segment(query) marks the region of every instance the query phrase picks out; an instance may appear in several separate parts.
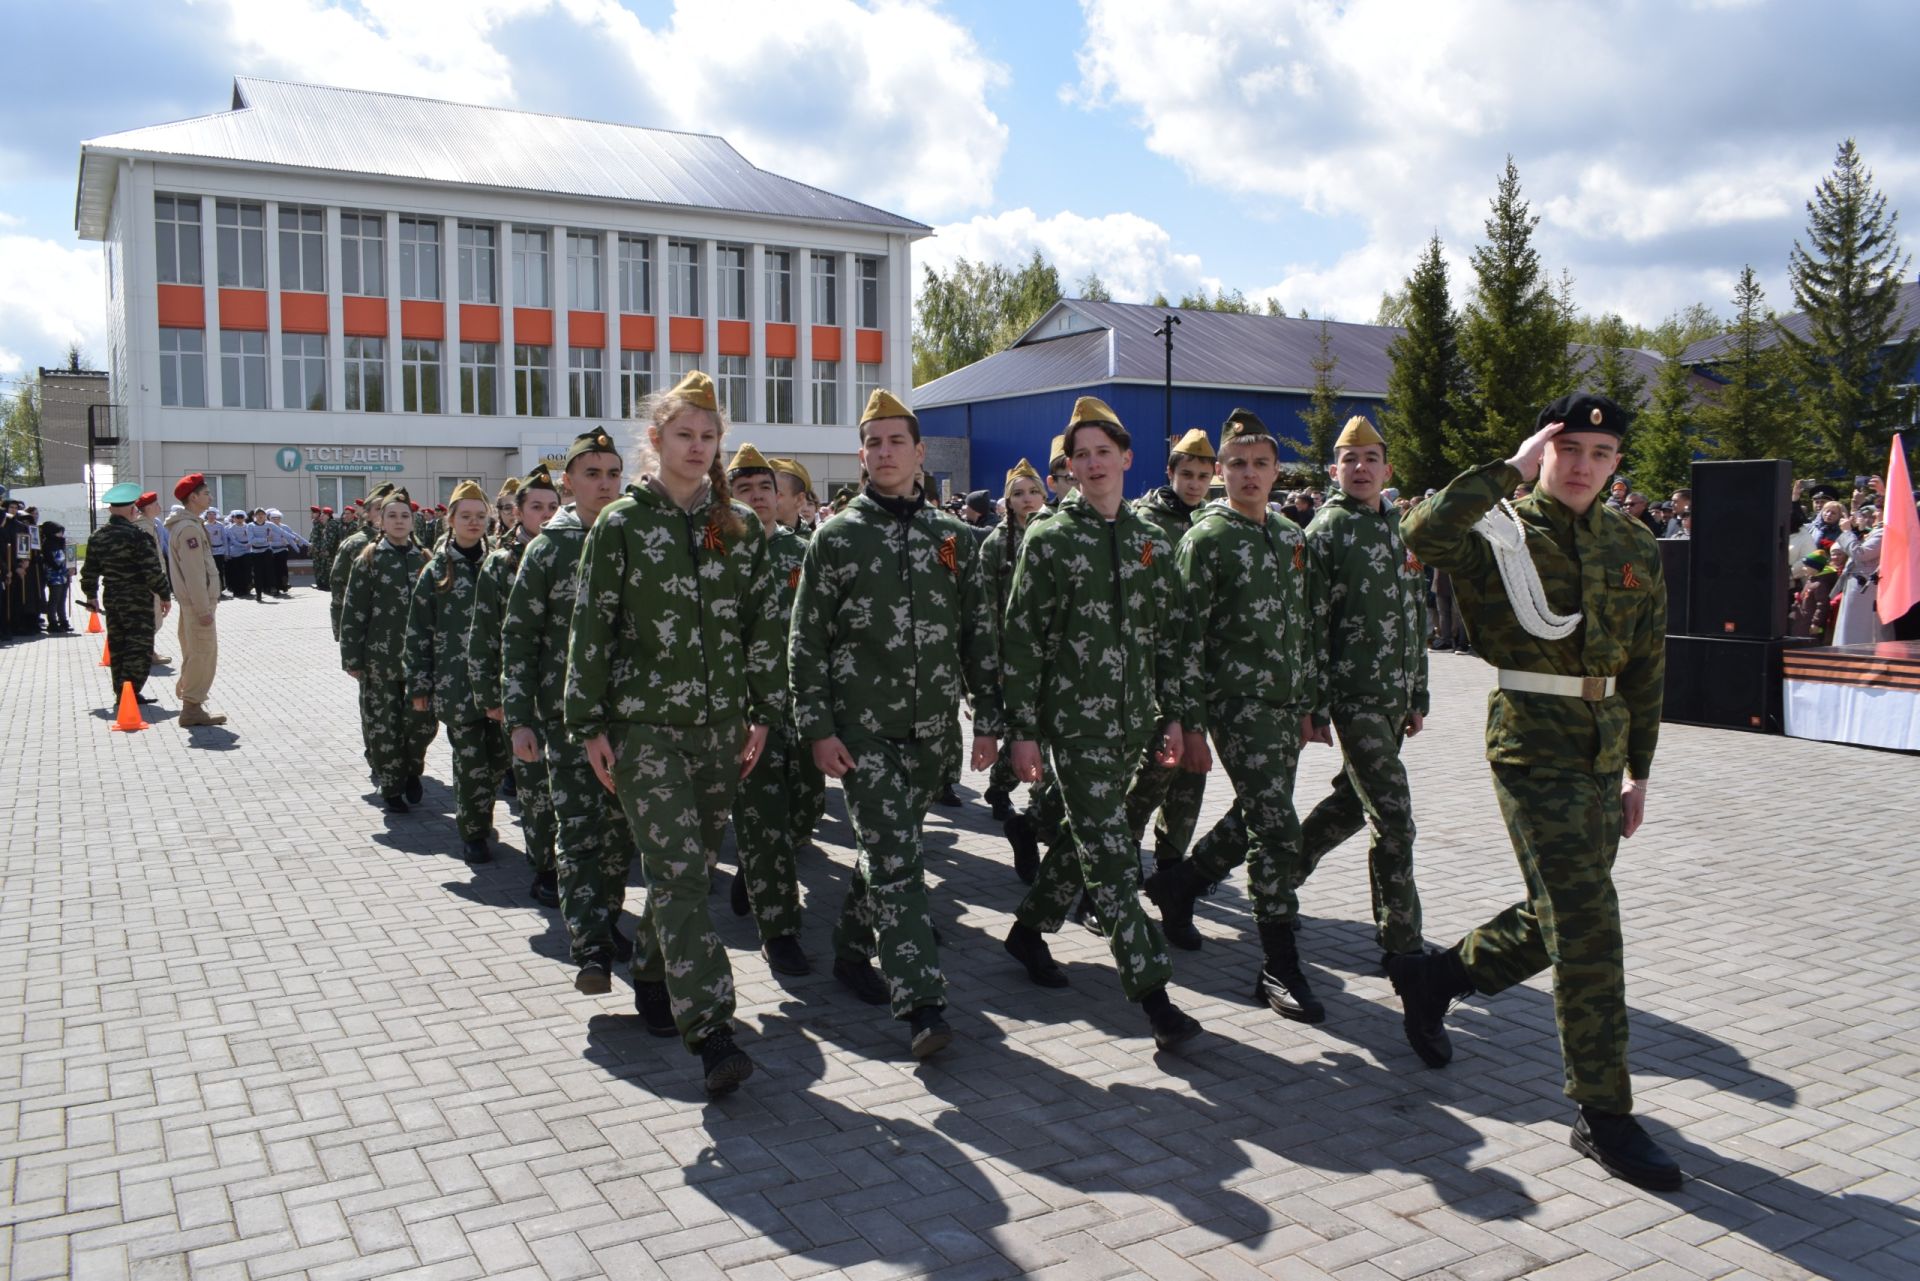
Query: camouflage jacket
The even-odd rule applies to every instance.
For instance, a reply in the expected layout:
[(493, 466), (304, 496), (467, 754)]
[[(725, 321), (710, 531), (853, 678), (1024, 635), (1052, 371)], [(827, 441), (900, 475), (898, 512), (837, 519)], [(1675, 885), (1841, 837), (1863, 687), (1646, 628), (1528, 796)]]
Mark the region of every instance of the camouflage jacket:
[(330, 566), (330, 611), (333, 633), (336, 641), (340, 641), (342, 620), (346, 594), (358, 554), (377, 536), (369, 526), (363, 526), (345, 534), (334, 551)]
[(88, 539), (86, 556), (81, 571), (82, 596), (86, 601), (99, 602), (101, 581), (105, 582), (107, 604), (124, 606), (133, 602), (143, 602), (156, 595), (165, 600), (171, 600), (169, 580), (160, 559), (157, 542), (133, 521), (115, 514)]
[(989, 735), (999, 732), (998, 658), (993, 616), (974, 566), (980, 547), (962, 522), (923, 503), (903, 519), (863, 491), (839, 515), (819, 526), (806, 547), (794, 603), (788, 653), (796, 734), (809, 743), (855, 728), (881, 737), (935, 739), (952, 730), (963, 688), (972, 702), (975, 733)]
[(566, 729), (575, 742), (585, 742), (617, 722), (679, 726), (724, 724), (743, 718), (754, 724), (777, 724), (787, 704), (784, 641), (787, 622), (773, 586), (765, 536), (756, 515), (739, 503), (731, 506), (744, 527), (738, 534), (723, 534), (716, 497), (708, 491), (691, 511), (681, 509), (652, 484), (634, 486), (602, 512), (585, 539), (579, 570), (580, 583), (570, 636), (564, 706)]
[(1187, 622), (1170, 539), (1123, 502), (1115, 520), (1108, 521), (1076, 491), (1065, 498), (1052, 515), (1030, 526), (1020, 550), (1005, 618), (1005, 694), (1009, 739), (1140, 743), (1167, 721), (1187, 721), (1182, 650)]
[(426, 563), (425, 553), (410, 543), (397, 546), (382, 537), (369, 554), (364, 548), (353, 558), (341, 610), (340, 645), (343, 669), (399, 679), (405, 675), (407, 628), (410, 600), (415, 580)]
[(1389, 502), (1371, 508), (1337, 491), (1312, 519), (1304, 533), (1315, 593), (1313, 604), (1316, 637), (1312, 646), (1323, 668), (1323, 701), (1313, 709), (1316, 721), (1325, 722), (1332, 712), (1375, 711), (1393, 717), (1429, 711), (1425, 570), (1406, 547), (1400, 533), (1398, 510)]
[(450, 537), (433, 553), (412, 586), (406, 629), (406, 681), (410, 697), (430, 696), (433, 715), (444, 724), (468, 724), (484, 719), (486, 705), (474, 680), (468, 649), (482, 564), (463, 556)]
[(1176, 547), (1198, 514), (1199, 508), (1187, 508), (1170, 486), (1163, 486), (1150, 492), (1132, 504), (1133, 510), (1161, 530)]
[[(995, 616), (996, 626), (1003, 634), (1006, 602), (1011, 593), (1013, 574), (1021, 544), (1024, 540), (1025, 530), (1014, 526), (1010, 519), (995, 525), (988, 533), (979, 550), (975, 571), (982, 578), (981, 593), (990, 605)], [(1026, 529), (1033, 527), (1031, 518)]]
[(524, 551), (506, 601), (502, 626), (499, 696), (506, 728), (535, 727), (550, 735), (558, 733), (563, 719), (568, 640), (577, 594), (577, 570), (587, 534), (574, 503), (563, 506)]
[(1474, 647), (1488, 663), (1498, 668), (1559, 675), (1617, 677), (1616, 694), (1603, 700), (1492, 690), (1489, 700), (1487, 756), (1491, 762), (1609, 772), (1626, 768), (1635, 779), (1647, 778), (1656, 745), (1663, 702), (1666, 593), (1657, 546), (1647, 527), (1598, 501), (1581, 517), (1540, 489), (1515, 503), (1551, 611), (1583, 614), (1582, 624), (1560, 641), (1537, 638), (1518, 625), (1489, 544), (1472, 527), (1521, 481), (1517, 470), (1497, 461), (1463, 474), (1407, 514), (1404, 539), (1416, 556), (1449, 574)]
[(1298, 527), (1270, 506), (1264, 523), (1254, 522), (1221, 498), (1201, 508), (1176, 557), (1186, 591), (1190, 626), (1185, 648), (1193, 710), (1186, 729), (1205, 729), (1210, 708), (1227, 699), (1255, 699), (1302, 715), (1319, 704), (1321, 679), (1312, 620), (1313, 581), (1304, 538)]
[(467, 644), (467, 661), (476, 698), (484, 708), (501, 707), (501, 679), (503, 656), (503, 619), (513, 583), (529, 543), (520, 541), (516, 538), (489, 551), (481, 565)]

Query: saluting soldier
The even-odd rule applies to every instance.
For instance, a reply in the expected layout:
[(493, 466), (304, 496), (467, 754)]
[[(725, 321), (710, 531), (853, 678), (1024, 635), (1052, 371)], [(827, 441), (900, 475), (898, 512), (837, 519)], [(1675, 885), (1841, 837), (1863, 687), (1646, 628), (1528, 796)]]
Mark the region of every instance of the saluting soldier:
[(221, 589), (219, 571), (204, 514), (211, 509), (211, 498), (204, 473), (183, 475), (172, 491), (183, 506), (167, 518), (170, 580), (181, 607), (177, 626), (181, 652), (176, 691), (183, 705), (178, 723), (181, 728), (222, 725), (228, 718), (207, 711), (205, 705), (216, 670), (218, 649), (215, 619)]
[[(1045, 506), (1045, 492), (1041, 478), (1030, 462), (1023, 457), (1006, 473), (1003, 494), (1006, 518), (987, 532), (983, 541), (978, 563), (985, 580), (984, 594), (995, 614), (997, 634), (1004, 635), (1005, 604), (1011, 591), (1014, 568), (1022, 540), (1034, 514)], [(992, 767), (985, 795), (996, 821), (1006, 824), (1015, 818), (1011, 797), (1020, 780), (1014, 775), (1009, 750), (1004, 744)], [(1023, 881), (1030, 882), (1038, 863), (1037, 858), (1020, 873)]]
[(985, 769), (994, 757), (1000, 717), (994, 615), (973, 571), (978, 544), (961, 522), (939, 511), (914, 481), (926, 455), (916, 416), (890, 392), (876, 388), (860, 417), (860, 458), (869, 482), (808, 543), (793, 609), (789, 662), (796, 731), (826, 775), (840, 779), (859, 854), (834, 936), (834, 976), (864, 1002), (889, 1005), (894, 1018), (908, 1021), (913, 1056), (923, 1059), (951, 1043), (952, 1033), (943, 1016), (947, 995), (924, 881), (921, 841), (927, 807), (943, 779), (942, 738), (957, 712), (963, 686), (974, 707), (973, 768)]
[(393, 491), (392, 483), (382, 483), (365, 498), (360, 526), (344, 534), (334, 551), (330, 567), (330, 579), (337, 587), (330, 601), (330, 613), (333, 633), (337, 642), (340, 637), (342, 612), (352, 570), (361, 551), (381, 536), (378, 508)]
[[(1582, 393), (1562, 397), (1540, 412), (1535, 431), (1512, 457), (1468, 471), (1408, 514), (1404, 537), (1416, 556), (1450, 573), (1475, 648), (1500, 674), (1489, 704), (1488, 750), (1494, 786), (1526, 883), (1527, 896), (1443, 952), (1391, 958), (1390, 976), (1403, 1002), (1408, 1040), (1424, 1061), (1438, 1068), (1452, 1057), (1443, 1017), (1462, 996), (1500, 992), (1550, 968), (1567, 1094), (1579, 1107), (1572, 1145), (1630, 1183), (1660, 1190), (1680, 1186), (1680, 1167), (1632, 1117), (1622, 936), (1618, 897), (1610, 875), (1620, 839), (1640, 827), (1662, 710), (1666, 598), (1657, 546), (1645, 525), (1598, 500), (1617, 464), (1628, 415), (1608, 398)], [(1503, 496), (1539, 478), (1528, 497), (1507, 503)]]
[(1131, 510), (1122, 495), (1131, 460), (1130, 435), (1110, 408), (1095, 397), (1078, 398), (1063, 439), (1077, 486), (1049, 517), (1026, 532), (1005, 614), (1005, 700), (1016, 775), (1029, 782), (1040, 781), (1042, 747), (1049, 753), (1066, 812), (1067, 840), (1049, 851), (1004, 943), (1038, 985), (1061, 988), (1068, 980), (1051, 957), (1042, 935), (1058, 929), (1083, 889), (1090, 894), (1128, 1000), (1142, 1006), (1158, 1048), (1169, 1049), (1199, 1035), (1200, 1025), (1167, 997), (1173, 967), (1164, 937), (1139, 903), (1138, 864), (1125, 820), (1124, 795), (1142, 751), (1157, 740), (1161, 765), (1177, 766), (1186, 743), (1185, 614), (1171, 540)]
[(355, 552), (342, 607), (340, 645), (343, 669), (358, 682), (363, 738), (376, 785), (389, 812), (403, 813), (422, 799), (425, 753), (436, 732), (434, 717), (411, 702), (407, 687), (406, 654), (407, 623), (413, 586), (428, 557), (412, 540), (410, 500), (405, 489), (392, 489), (374, 505), (380, 536)]
[(102, 497), (110, 512), (109, 522), (91, 535), (80, 574), (84, 604), (91, 613), (101, 612), (101, 583), (105, 582), (106, 634), (115, 699), (128, 683), (141, 703), (157, 702), (142, 693), (154, 659), (155, 600), (162, 618), (171, 608), (171, 589), (157, 550), (157, 541), (135, 524), (135, 505), (142, 495), (137, 484), (125, 481), (110, 488)]

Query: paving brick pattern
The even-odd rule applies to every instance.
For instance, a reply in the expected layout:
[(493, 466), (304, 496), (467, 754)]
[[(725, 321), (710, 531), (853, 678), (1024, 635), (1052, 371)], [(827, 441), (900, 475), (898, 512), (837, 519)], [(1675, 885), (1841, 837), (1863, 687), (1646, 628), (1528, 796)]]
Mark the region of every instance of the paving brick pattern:
[[(1461, 1008), (1451, 1069), (1423, 1071), (1406, 1046), (1370, 940), (1362, 839), (1333, 854), (1305, 892), (1302, 946), (1331, 1016), (1309, 1030), (1248, 1001), (1257, 959), (1243, 893), (1229, 885), (1201, 907), (1204, 951), (1177, 955), (1176, 997), (1208, 1031), (1180, 1057), (1156, 1056), (1097, 939), (1072, 927), (1054, 943), (1073, 987), (1034, 990), (998, 945), (1021, 889), (984, 806), (933, 813), (926, 841), (958, 1043), (925, 1066), (905, 1055), (905, 1029), (841, 992), (824, 971), (850, 850), (838, 798), (804, 864), (811, 979), (777, 981), (758, 957), (750, 925), (714, 899), (740, 988), (741, 1036), (759, 1071), (738, 1095), (707, 1103), (685, 1051), (639, 1032), (623, 983), (605, 999), (574, 994), (557, 918), (528, 904), (516, 827), (501, 804), (505, 859), (474, 874), (457, 859), (449, 789), (430, 780), (425, 808), (395, 819), (369, 804), (350, 683), (334, 662), (323, 596), (302, 589), (291, 603), (224, 605), (216, 705), (234, 716), (226, 729), (179, 730), (169, 679), (148, 733), (109, 734), (97, 638), (44, 639), (0, 650), (0, 778), (11, 820), (0, 909), (0, 1277), (261, 1279), (911, 1276), (1414, 1278), (1800, 1277), (1910, 1278), (1920, 1274), (1920, 849), (1912, 757), (1675, 727), (1665, 734), (1646, 828), (1622, 851), (1636, 1078), (1641, 1111), (1694, 1177), (1681, 1193), (1651, 1196), (1611, 1180), (1569, 1149), (1549, 995), (1539, 983)], [(1431, 729), (1409, 745), (1428, 933), (1445, 942), (1507, 902), (1520, 884), (1479, 755), (1487, 670), (1475, 659), (1436, 655)], [(1336, 757), (1311, 748), (1297, 794), (1305, 808), (1323, 794)], [(432, 780), (448, 775), (444, 739), (429, 755)], [(1223, 775), (1209, 795), (1208, 821), (1228, 799)]]

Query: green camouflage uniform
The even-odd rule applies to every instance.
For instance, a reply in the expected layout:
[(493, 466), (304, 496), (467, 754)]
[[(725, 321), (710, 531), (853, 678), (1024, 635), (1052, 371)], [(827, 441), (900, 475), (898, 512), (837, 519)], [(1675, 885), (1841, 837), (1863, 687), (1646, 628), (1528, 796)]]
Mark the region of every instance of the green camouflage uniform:
[(360, 705), (364, 740), (377, 787), (387, 796), (399, 792), (408, 780), (423, 774), (425, 753), (437, 730), (432, 713), (415, 711), (410, 704), (406, 670), (407, 626), (413, 584), (428, 558), (414, 545), (395, 546), (383, 537), (369, 551), (364, 550), (354, 559), (342, 600), (340, 647), (343, 669), (360, 672)]
[[(1191, 843), (1204, 798), (1206, 775), (1160, 764), (1156, 758), (1157, 744), (1149, 744), (1142, 756), (1126, 797), (1127, 821), (1137, 847), (1143, 842), (1147, 820), (1158, 812), (1154, 825), (1156, 862), (1172, 862), (1184, 858)], [(1162, 486), (1132, 505), (1135, 512), (1162, 530), (1176, 550), (1190, 527), (1195, 509), (1187, 509), (1170, 486)]]
[(916, 1008), (945, 1005), (945, 984), (931, 923), (922, 866), (921, 838), (926, 810), (942, 781), (941, 741), (965, 691), (973, 703), (975, 734), (997, 735), (1000, 717), (994, 614), (983, 598), (973, 563), (979, 544), (963, 523), (927, 505), (879, 499), (869, 491), (856, 496), (808, 542), (793, 608), (789, 661), (797, 750), (837, 735), (856, 763), (841, 785), (860, 852), (834, 936), (836, 959), (877, 962), (890, 991), (892, 1014), (905, 1018)]
[(1187, 623), (1170, 539), (1123, 503), (1116, 520), (1107, 522), (1077, 490), (1062, 501), (1053, 517), (1031, 526), (1022, 544), (1006, 613), (1005, 690), (1009, 738), (1040, 741), (1051, 755), (1070, 839), (1050, 848), (1015, 916), (1019, 923), (1042, 933), (1057, 930), (1083, 889), (1090, 894), (1129, 1001), (1165, 987), (1173, 970), (1165, 939), (1139, 902), (1138, 868), (1123, 801), (1141, 753), (1168, 722), (1186, 720), (1183, 648)]
[(462, 841), (483, 840), (490, 836), (496, 794), (509, 764), (500, 724), (485, 716), (486, 703), (476, 682), (467, 650), (482, 563), (462, 554), (450, 538), (434, 553), (412, 587), (406, 633), (406, 671), (409, 696), (430, 698), (433, 717), (446, 726), (451, 755), (458, 831)]
[(330, 564), (325, 559), (323, 554), (324, 544), (328, 522), (325, 517), (316, 516), (308, 537), (309, 551), (312, 561), (315, 587), (322, 591), (328, 590)]
[(1368, 863), (1377, 941), (1386, 952), (1414, 952), (1422, 947), (1422, 919), (1413, 866), (1414, 825), (1408, 780), (1399, 756), (1409, 715), (1428, 711), (1425, 587), (1423, 568), (1406, 548), (1399, 532), (1399, 514), (1391, 502), (1369, 507), (1338, 491), (1310, 522), (1305, 536), (1316, 589), (1314, 628), (1323, 667), (1325, 705), (1312, 709), (1316, 725), (1333, 725), (1343, 755), (1343, 769), (1332, 781), (1332, 792), (1303, 820), (1300, 882), (1309, 877), (1323, 856), (1365, 826), (1373, 828)]
[(501, 696), (505, 729), (532, 728), (540, 740), (553, 819), (554, 862), (562, 917), (567, 925), (571, 963), (612, 965), (613, 935), (636, 845), (623, 808), (593, 773), (582, 747), (568, 739), (563, 721), (569, 635), (577, 597), (578, 568), (587, 533), (573, 503), (562, 507), (525, 550), (508, 596), (502, 630)]
[(344, 535), (334, 550), (329, 570), (330, 580), (338, 589), (332, 592), (329, 605), (332, 630), (337, 643), (341, 638), (341, 620), (352, 571), (360, 551), (380, 536), (371, 526), (363, 525)]
[(1300, 748), (1300, 719), (1320, 702), (1311, 612), (1310, 570), (1301, 529), (1269, 507), (1264, 523), (1243, 516), (1222, 498), (1201, 508), (1177, 555), (1191, 613), (1190, 659), (1195, 729), (1210, 730), (1214, 750), (1233, 784), (1236, 798), (1229, 810), (1195, 846), (1190, 861), (1195, 875), (1216, 883), (1245, 860), (1255, 919), (1260, 924), (1290, 922), (1296, 914), (1301, 835), (1292, 795)]
[[(762, 941), (801, 933), (801, 907), (796, 850), (795, 818), (805, 781), (798, 778), (799, 757), (788, 716), (770, 725), (766, 745), (758, 765), (739, 785), (733, 811), (736, 845), (752, 909)], [(777, 527), (767, 539), (770, 577), (780, 619), (790, 619), (806, 544), (787, 528)]]
[(1497, 461), (1463, 474), (1408, 514), (1403, 533), (1414, 555), (1450, 574), (1476, 652), (1495, 667), (1528, 672), (1617, 678), (1617, 692), (1604, 700), (1492, 690), (1486, 743), (1496, 791), (1527, 888), (1527, 897), (1464, 937), (1460, 955), (1476, 991), (1491, 995), (1551, 968), (1567, 1095), (1580, 1104), (1611, 1112), (1631, 1110), (1623, 953), (1618, 898), (1610, 875), (1620, 837), (1622, 769), (1633, 779), (1647, 779), (1657, 740), (1663, 700), (1666, 595), (1657, 546), (1645, 526), (1598, 501), (1579, 517), (1541, 488), (1515, 503), (1551, 611), (1584, 614), (1583, 623), (1562, 640), (1544, 640), (1521, 629), (1488, 545), (1472, 526), (1522, 479), (1516, 469)]
[[(84, 600), (104, 605), (106, 613), (106, 636), (113, 686), (110, 699), (117, 700), (124, 686), (130, 682), (136, 695), (142, 692), (151, 670), (157, 627), (154, 598), (171, 601), (171, 588), (154, 539), (131, 520), (117, 514), (90, 536), (80, 575)], [(3, 549), (10, 565), (13, 548)], [(106, 586), (104, 600), (100, 595), (102, 580)]]
[[(502, 705), (503, 623), (510, 591), (528, 545), (517, 537), (488, 554), (480, 569), (468, 641), (468, 660), (476, 696), (484, 708)], [(522, 830), (529, 864), (536, 874), (554, 868), (553, 813), (544, 758), (528, 763), (513, 756), (509, 748), (507, 753), (514, 775)], [(508, 727), (504, 720), (500, 724), (504, 744)]]
[(677, 1026), (689, 1050), (730, 1023), (734, 1007), (731, 965), (708, 912), (709, 869), (719, 848), (739, 776), (738, 756), (747, 724), (778, 725), (785, 709), (784, 627), (759, 518), (741, 504), (730, 505), (741, 531), (724, 532), (722, 501), (710, 492), (685, 511), (651, 481), (608, 506), (587, 534), (578, 570), (579, 592), (570, 635), (564, 705), (567, 734), (580, 745), (603, 733), (613, 747), (616, 791), (638, 846), (648, 896), (639, 916), (631, 966), (634, 982), (665, 982)]

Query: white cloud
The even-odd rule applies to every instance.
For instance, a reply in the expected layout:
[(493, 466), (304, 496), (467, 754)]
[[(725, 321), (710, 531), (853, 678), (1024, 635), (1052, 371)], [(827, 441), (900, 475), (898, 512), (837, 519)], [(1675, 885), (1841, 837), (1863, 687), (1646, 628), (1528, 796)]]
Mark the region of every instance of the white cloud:
[(91, 244), (74, 247), (41, 238), (17, 234), (0, 234), (0, 374), (15, 375), (40, 365), (57, 365), (64, 357), (69, 343), (78, 342), (97, 365), (106, 359), (104, 315), (105, 273), (100, 247)]
[(915, 244), (915, 268), (947, 269), (957, 258), (1019, 266), (1037, 250), (1057, 268), (1063, 286), (1070, 295), (1087, 275), (1097, 274), (1117, 301), (1147, 301), (1159, 290), (1174, 298), (1198, 285), (1219, 288), (1219, 282), (1204, 275), (1199, 256), (1174, 251), (1171, 233), (1151, 220), (1126, 212), (1087, 217), (1067, 210), (1044, 218), (1026, 207), (937, 227), (935, 237)]

